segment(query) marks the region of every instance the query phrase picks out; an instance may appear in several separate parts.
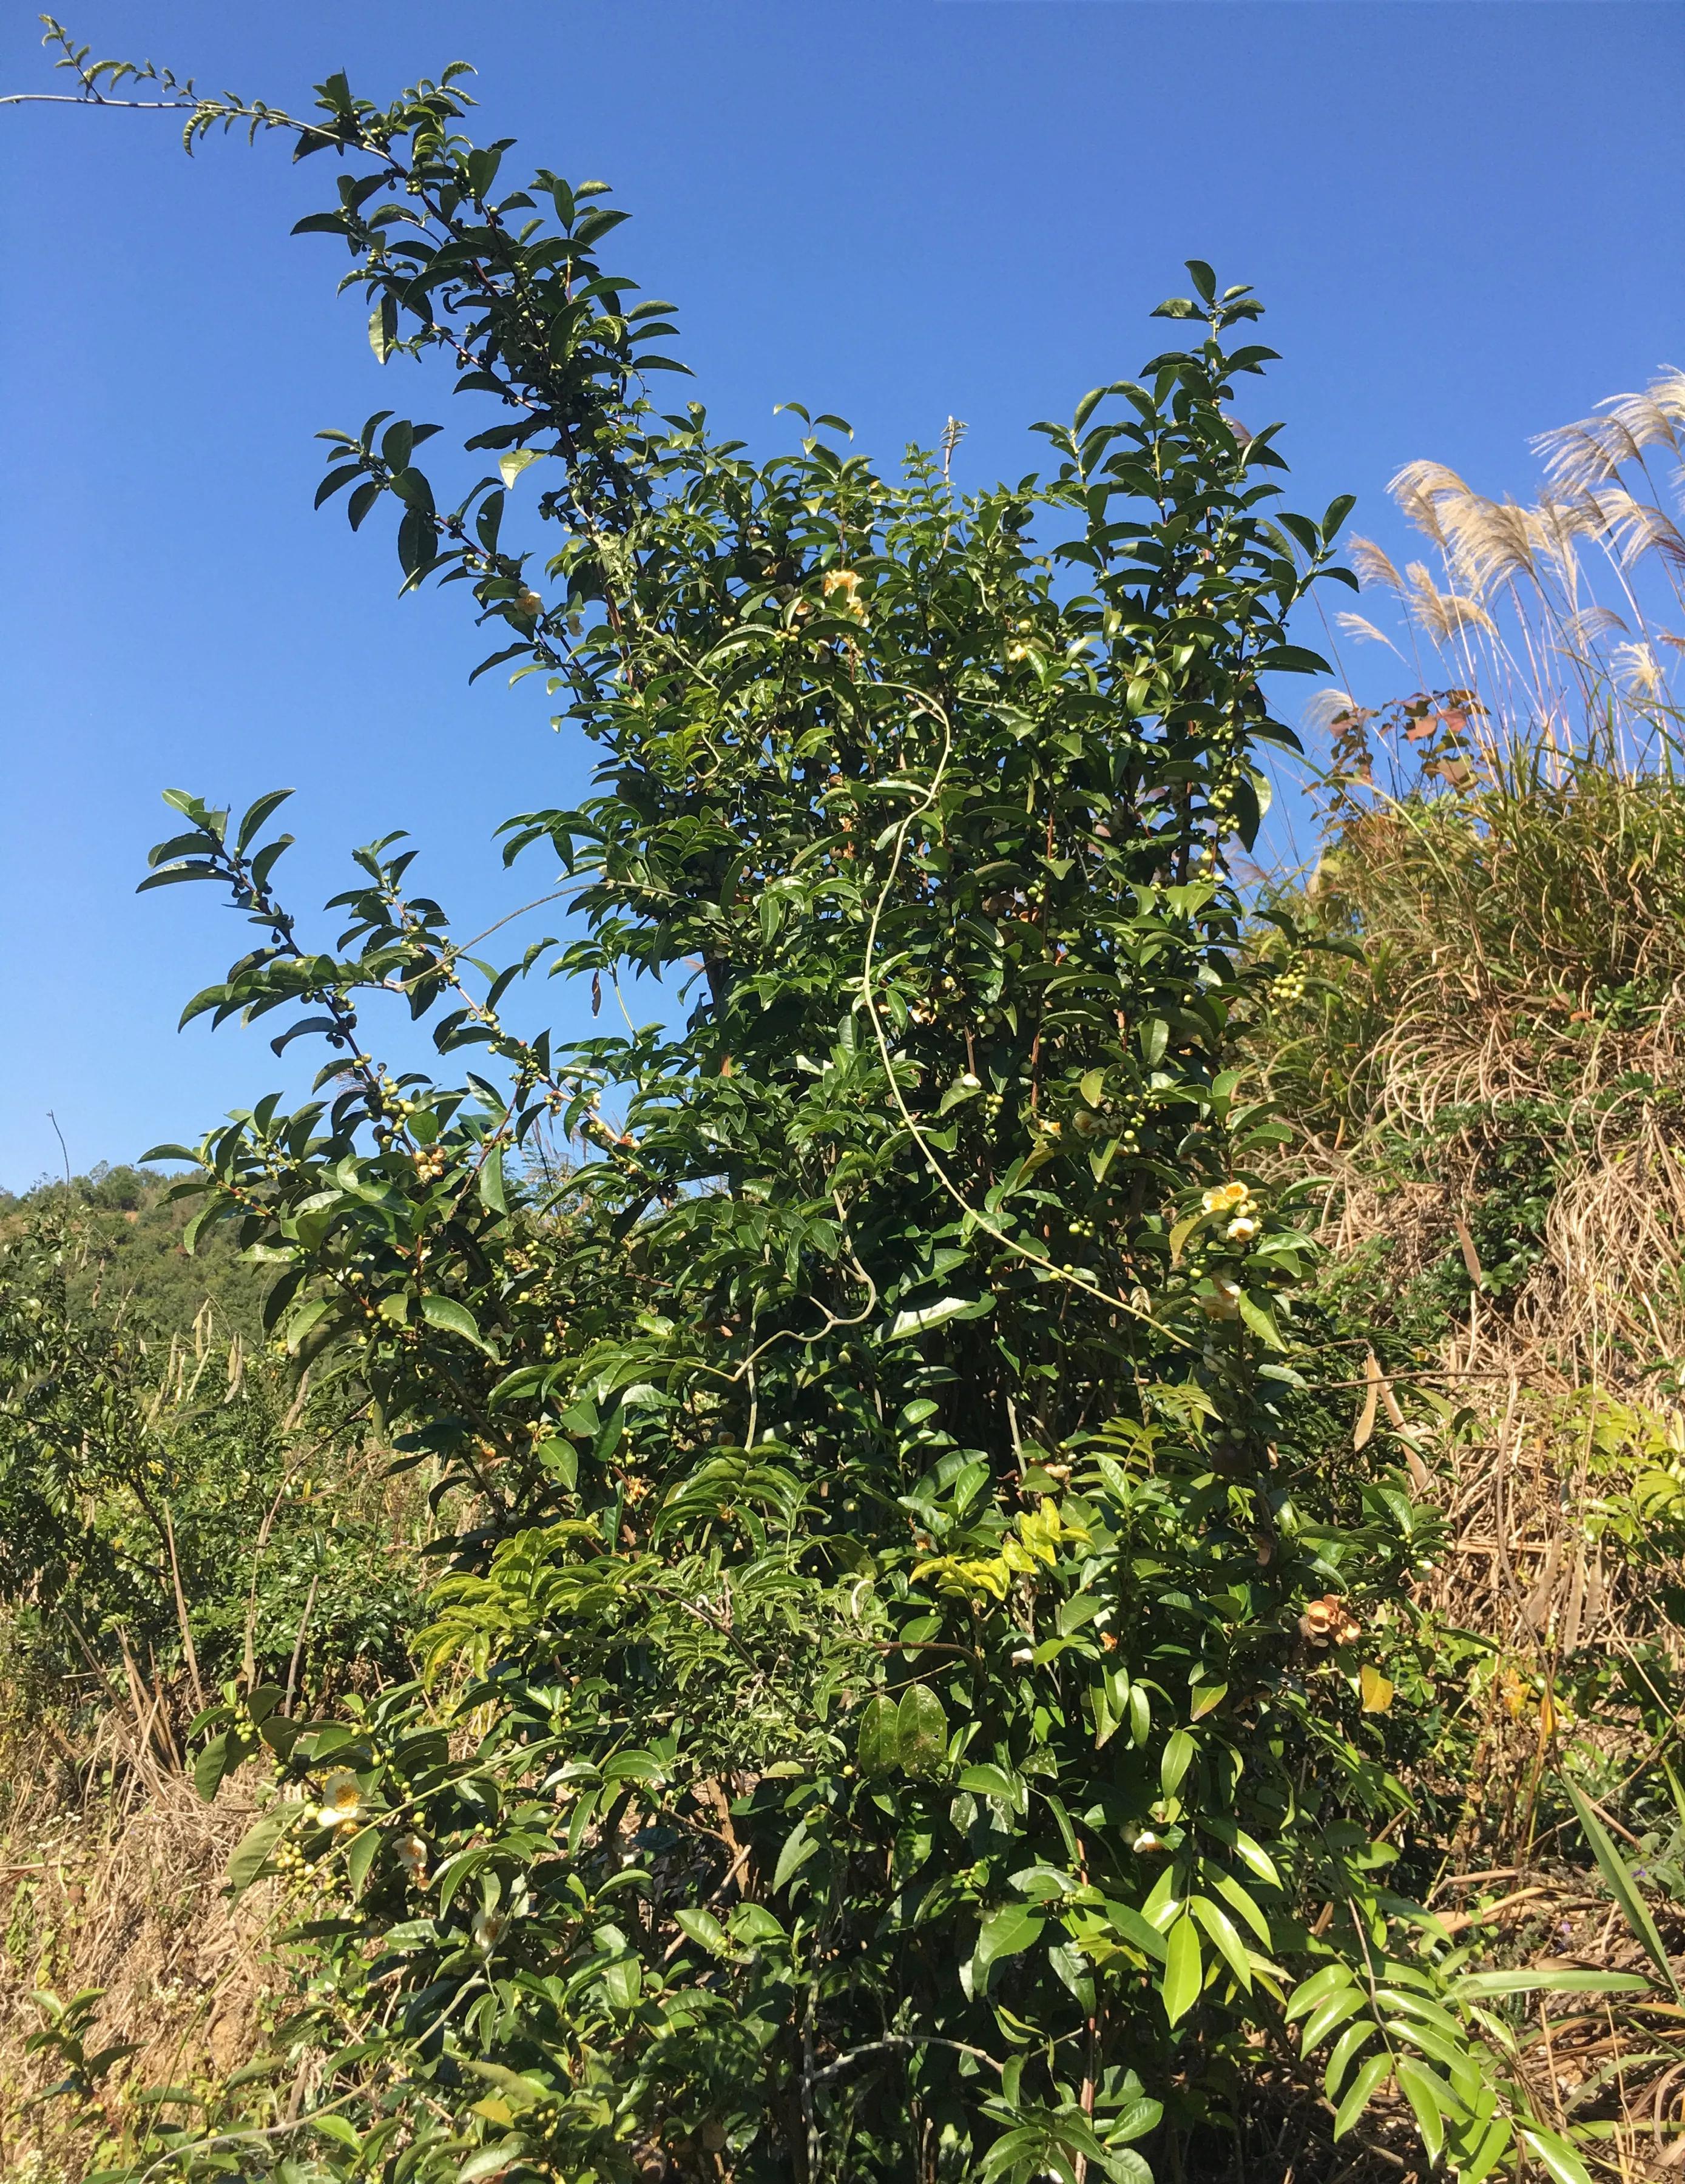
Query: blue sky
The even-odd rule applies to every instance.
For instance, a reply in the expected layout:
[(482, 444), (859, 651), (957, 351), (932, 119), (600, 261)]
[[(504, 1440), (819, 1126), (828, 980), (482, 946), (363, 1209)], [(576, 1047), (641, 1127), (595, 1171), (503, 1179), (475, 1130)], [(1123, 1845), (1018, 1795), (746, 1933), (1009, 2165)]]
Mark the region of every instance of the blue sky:
[[(1358, 527), (1400, 543), (1383, 485), (1403, 460), (1431, 454), (1493, 493), (1532, 488), (1526, 437), (1685, 358), (1680, 272), (1685, 263), (1685, 13), (1677, 5), (1085, 0), (781, 1), (618, 0), (615, 7), (292, 0), (284, 9), (89, 0), (72, 26), (101, 51), (151, 53), (211, 85), (302, 105), (311, 81), (339, 65), (375, 97), (459, 55), (477, 64), (483, 136), (517, 136), (520, 159), (610, 181), (636, 220), (617, 237), (617, 265), (679, 305), (684, 351), (718, 424), (770, 445), (781, 398), (840, 411), (880, 455), (963, 417), (962, 482), (1023, 472), (1038, 460), (1026, 429), (1159, 345), (1147, 315), (1195, 254), (1263, 292), (1279, 365), (1258, 414), (1286, 418), (1292, 506), (1359, 493)], [(8, 324), (0, 342), (0, 614), (8, 670), (0, 821), (0, 1186), (20, 1187), (59, 1163), (53, 1110), (78, 1168), (186, 1136), (289, 1078), (259, 1034), (173, 1029), (181, 1003), (238, 952), (240, 930), (197, 889), (132, 894), (170, 784), (232, 801), (294, 783), (290, 886), (310, 906), (344, 884), (344, 850), (400, 824), (422, 844), (421, 871), (470, 931), (522, 900), (488, 844), (501, 817), (578, 788), (579, 755), (551, 734), (538, 686), (466, 685), (477, 649), (458, 592), (398, 600), (390, 541), (311, 511), (318, 431), (388, 405), (438, 418), (441, 394), (374, 365), (355, 304), (334, 299), (338, 247), (287, 231), (332, 192), (325, 161), (290, 169), (282, 144), (214, 143), (187, 161), (169, 118), (34, 107), (0, 111), (0, 265)], [(53, 88), (25, 10), (0, 27), (0, 90)], [(583, 998), (551, 985), (528, 1003), (566, 1029), (585, 1022)]]

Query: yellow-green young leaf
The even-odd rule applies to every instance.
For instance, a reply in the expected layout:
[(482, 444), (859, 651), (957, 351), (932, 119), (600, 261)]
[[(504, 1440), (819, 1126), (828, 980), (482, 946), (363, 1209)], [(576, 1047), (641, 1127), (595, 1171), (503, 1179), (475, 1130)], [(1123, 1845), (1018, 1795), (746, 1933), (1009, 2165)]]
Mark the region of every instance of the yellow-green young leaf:
[(1431, 2164), (1437, 2161), (1443, 2145), (1445, 2110), (1456, 2105), (1449, 2086), (1426, 2066), (1407, 2058), (1399, 2058), (1396, 2064), (1396, 2075), (1413, 2109)]
[(308, 2118), (310, 2127), (347, 2148), (354, 2153), (360, 2153), (362, 2142), (355, 2129), (345, 2117), (336, 2114), (322, 2113)]
[(1523, 2128), (1519, 2134), (1522, 2143), (1557, 2184), (1592, 2184), (1588, 2171), (1573, 2148), (1556, 2135), (1536, 2126)]
[(1331, 2050), (1324, 2078), (1325, 2093), (1331, 2101), (1336, 2099), (1340, 2087), (1358, 2053), (1378, 2030), (1372, 2019), (1360, 2018), (1347, 2027)]
[(1333, 2136), (1337, 2141), (1359, 2121), (1377, 2089), (1391, 2073), (1391, 2058), (1383, 2053), (1370, 2057), (1360, 2067), (1344, 2098), (1339, 2103), (1333, 2127)]
[(1079, 1088), (1080, 1096), (1090, 1107), (1097, 1107), (1103, 1095), (1104, 1072), (1101, 1068), (1094, 1068), (1085, 1072), (1080, 1081)]
[(1215, 1709), (1227, 1696), (1228, 1689), (1226, 1683), (1197, 1685), (1191, 1695), (1190, 1711), (1191, 1720), (1197, 1721)]
[(1184, 1217), (1171, 1228), (1169, 1240), (1172, 1267), (1179, 1262), (1182, 1251), (1193, 1234), (1210, 1216), (1202, 1211)]
[(1391, 1709), (1394, 1696), (1394, 1685), (1378, 1669), (1365, 1663), (1359, 1671), (1361, 1708), (1365, 1713), (1382, 1713)]
[(1166, 1939), (1166, 1962), (1159, 1988), (1169, 2025), (1174, 2028), (1196, 2003), (1202, 1987), (1203, 1967), (1197, 1929), (1193, 1918), (1185, 1912), (1170, 1929)]

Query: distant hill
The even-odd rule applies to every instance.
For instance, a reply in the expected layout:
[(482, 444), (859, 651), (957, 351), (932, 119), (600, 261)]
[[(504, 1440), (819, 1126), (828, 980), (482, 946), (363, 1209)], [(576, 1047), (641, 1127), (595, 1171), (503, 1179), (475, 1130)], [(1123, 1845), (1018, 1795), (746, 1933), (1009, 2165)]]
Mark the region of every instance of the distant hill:
[(227, 1331), (237, 1329), (249, 1341), (260, 1338), (259, 1304), (269, 1279), (266, 1271), (242, 1262), (230, 1232), (219, 1227), (205, 1237), (190, 1256), (181, 1239), (193, 1210), (192, 1201), (168, 1203), (170, 1178), (143, 1167), (102, 1165), (70, 1182), (44, 1182), (22, 1195), (0, 1191), (0, 1243), (36, 1217), (64, 1212), (68, 1200), (75, 1216), (82, 1257), (71, 1279), (72, 1295), (81, 1302), (137, 1315), (165, 1333), (186, 1333), (208, 1299)]

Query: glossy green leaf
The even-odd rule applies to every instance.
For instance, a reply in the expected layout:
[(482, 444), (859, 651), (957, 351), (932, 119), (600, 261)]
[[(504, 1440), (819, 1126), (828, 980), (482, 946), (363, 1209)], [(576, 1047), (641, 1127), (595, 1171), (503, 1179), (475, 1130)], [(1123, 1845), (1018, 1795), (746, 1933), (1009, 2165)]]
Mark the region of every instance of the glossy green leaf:
[(493, 1354), (483, 1337), (473, 1313), (458, 1299), (431, 1293), (421, 1298), (421, 1316), (428, 1325), (466, 1340), (488, 1354)]
[(899, 1714), (896, 1702), (882, 1694), (875, 1694), (862, 1708), (856, 1738), (856, 1763), (864, 1776), (887, 1774), (900, 1763)]
[(946, 1760), (949, 1722), (940, 1696), (929, 1685), (915, 1683), (904, 1692), (897, 1708), (896, 1745), (899, 1763), (910, 1775), (931, 1774), (940, 1770)]
[(1333, 2136), (1336, 2141), (1345, 2136), (1360, 2119), (1377, 2090), (1392, 2074), (1392, 2058), (1384, 2053), (1370, 2057), (1359, 2067), (1336, 2109), (1333, 2126)]
[(974, 1960), (980, 1970), (997, 1960), (1021, 1954), (1036, 1943), (1045, 1926), (1046, 1920), (1019, 1905), (1007, 1905), (985, 1917), (980, 1927), (974, 1953)]
[(1191, 1916), (1184, 1912), (1167, 1933), (1165, 1967), (1159, 1986), (1166, 2015), (1174, 2028), (1197, 2003), (1202, 1987), (1203, 1969), (1197, 1926)]
[(1444, 2142), (1444, 2120), (1447, 2112), (1454, 2112), (1455, 2102), (1449, 2087), (1431, 2070), (1406, 2056), (1397, 2059), (1395, 2073), (1400, 2087), (1409, 2101), (1431, 2164), (1437, 2162)]
[(1360, 2017), (1348, 2025), (1331, 2048), (1324, 2076), (1324, 2090), (1330, 2101), (1336, 2101), (1352, 2064), (1364, 2045), (1376, 2034), (1378, 2029), (1372, 2018)]
[(1520, 2143), (1537, 2161), (1555, 2184), (1592, 2184), (1589, 2171), (1573, 2148), (1559, 2136), (1540, 2126), (1521, 2127), (1520, 2134)]

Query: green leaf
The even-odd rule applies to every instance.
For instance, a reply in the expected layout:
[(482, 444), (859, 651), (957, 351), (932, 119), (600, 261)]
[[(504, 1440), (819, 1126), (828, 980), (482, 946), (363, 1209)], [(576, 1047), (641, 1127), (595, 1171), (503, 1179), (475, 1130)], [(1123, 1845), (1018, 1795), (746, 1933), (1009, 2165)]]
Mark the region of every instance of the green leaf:
[(1588, 2170), (1572, 2148), (1554, 2133), (1536, 2126), (1520, 2127), (1519, 2134), (1522, 2145), (1539, 2162), (1556, 2184), (1592, 2184)]
[(1108, 1900), (1104, 1907), (1108, 1921), (1117, 1934), (1150, 1958), (1163, 1963), (1168, 1955), (1164, 1937), (1134, 1908)]
[(889, 1774), (899, 1763), (899, 1714), (896, 1702), (880, 1692), (868, 1700), (862, 1709), (856, 1736), (856, 1763), (862, 1774), (869, 1777)]
[(903, 1695), (897, 1710), (897, 1753), (901, 1767), (910, 1774), (932, 1774), (940, 1770), (946, 1760), (949, 1732), (947, 1718), (940, 1696), (929, 1685), (921, 1683), (911, 1685)]
[(1324, 2083), (1325, 2094), (1331, 2101), (1335, 2100), (1353, 2059), (1365, 2043), (1377, 2033), (1378, 2027), (1371, 2019), (1360, 2018), (1347, 2026), (1331, 2050), (1325, 2072)]
[(1268, 1308), (1252, 1295), (1243, 1291), (1238, 1300), (1239, 1314), (1243, 1323), (1270, 1348), (1278, 1351), (1285, 1351), (1286, 1346)]
[(1396, 2060), (1395, 2071), (1398, 2083), (1412, 2108), (1431, 2164), (1437, 2162), (1444, 2142), (1444, 2117), (1448, 2109), (1454, 2112), (1457, 2103), (1448, 2086), (1431, 2069), (1410, 2058), (1400, 2057)]
[(398, 309), (395, 298), (388, 294), (382, 297), (371, 313), (368, 324), (368, 337), (371, 348), (378, 363), (385, 365), (397, 343)]
[(427, 1324), (444, 1331), (460, 1335), (488, 1356), (495, 1355), (482, 1335), (477, 1321), (467, 1306), (455, 1298), (428, 1294), (421, 1300), (421, 1316)]
[(1191, 1898), (1188, 1908), (1230, 1970), (1244, 1993), (1252, 1992), (1252, 1973), (1246, 1947), (1234, 1923), (1213, 1899), (1200, 1894)]
[(1391, 2057), (1385, 2053), (1371, 2057), (1362, 2064), (1336, 2110), (1333, 2127), (1333, 2137), (1337, 2141), (1357, 2124), (1379, 2086), (1390, 2076), (1392, 2066)]
[(1168, 1797), (1176, 1794), (1196, 1755), (1197, 1747), (1194, 1739), (1186, 1730), (1177, 1730), (1169, 1738), (1161, 1758), (1160, 1782), (1163, 1794)]
[(353, 1898), (360, 1897), (369, 1872), (381, 1846), (381, 1830), (370, 1825), (362, 1828), (353, 1839), (347, 1857), (347, 1880)]
[(267, 820), (294, 792), (290, 788), (266, 793), (249, 806), (242, 821), (237, 833), (236, 844), (237, 853), (243, 854)]
[(666, 1779), (667, 1769), (656, 1754), (642, 1748), (635, 1747), (619, 1751), (602, 1763), (601, 1772), (604, 1780), (609, 1783), (633, 1780), (641, 1783), (661, 1783)]
[(782, 1847), (773, 1875), (772, 1886), (773, 1893), (780, 1892), (801, 1868), (817, 1853), (819, 1844), (809, 1835), (805, 1822), (799, 1825)]
[[(456, 2173), (456, 2184), (482, 2184), (483, 2180), (495, 2178), (515, 2167), (525, 2149), (525, 2141), (515, 2136), (473, 2154)], [(628, 1964), (613, 1967), (611, 1975), (605, 1975), (604, 1985), (610, 1992), (611, 2003), (622, 2009), (634, 2008), (637, 1997), (633, 1979), (625, 1975), (637, 1975), (636, 1960), (628, 1960)], [(622, 2000), (622, 1994), (631, 1989), (631, 2000)]]
[(1236, 1852), (1254, 1875), (1268, 1885), (1280, 1886), (1280, 1874), (1273, 1860), (1258, 1842), (1244, 1830), (1237, 1828), (1235, 1832), (1235, 1847)]
[(1633, 1932), (1676, 1996), (1681, 1993), (1659, 1931), (1631, 1874), (1613, 1841), (1574, 1783), (1563, 1775), (1564, 1785), (1603, 1875)]
[(226, 1869), (226, 1883), (232, 1896), (237, 1898), (260, 1876), (275, 1847), (282, 1838), (290, 1815), (273, 1811), (256, 1821), (245, 1833), (232, 1854)]
[(479, 1169), (477, 1190), (481, 1201), (491, 1211), (502, 1214), (507, 1212), (502, 1151), (495, 1147), (487, 1156)]
[(1166, 1938), (1166, 1964), (1159, 1985), (1161, 1996), (1169, 2025), (1174, 2028), (1194, 2005), (1202, 1992), (1203, 1969), (1197, 1926), (1191, 1916), (1185, 1912), (1171, 1926)]
[(1009, 1904), (989, 1914), (982, 1922), (973, 1959), (980, 1971), (996, 1961), (1016, 1956), (1032, 1947), (1040, 1937), (1046, 1921), (1024, 1907)]
[(896, 1340), (913, 1334), (926, 1332), (951, 1321), (972, 1320), (993, 1311), (995, 1301), (992, 1295), (974, 1301), (950, 1296), (924, 1307), (900, 1311), (890, 1330), (889, 1340)]
[(728, 1936), (718, 1919), (703, 1908), (683, 1908), (673, 1914), (675, 1921), (686, 1936), (717, 1956), (728, 1954), (730, 1944)]
[(1367, 2005), (1367, 1996), (1353, 1984), (1337, 1988), (1322, 1999), (1304, 2020), (1300, 2034), (1302, 2054), (1308, 2057), (1334, 2029)]
[(204, 1802), (209, 1803), (214, 1801), (224, 1777), (232, 1763), (229, 1757), (230, 1733), (224, 1731), (211, 1740), (197, 1756), (192, 1770), (196, 1791)]
[(354, 2153), (361, 2153), (362, 2139), (345, 2116), (329, 2112), (323, 2112), (309, 2116), (306, 2120), (312, 2129), (344, 2146)]
[(1535, 1992), (1621, 1993), (1644, 1991), (1651, 1982), (1636, 1975), (1567, 1969), (1537, 1970), (1510, 1970), (1465, 1975), (1452, 1981), (1449, 1991), (1454, 2000), (1462, 2001), (1497, 1995)]
[(1191, 1235), (1211, 1217), (1202, 1209), (1185, 1217), (1171, 1228), (1169, 1238), (1170, 1261), (1173, 1267), (1180, 1262), (1182, 1251)]
[(637, 1957), (628, 1953), (614, 1959), (605, 1967), (602, 1975), (602, 1986), (612, 2008), (628, 2013), (636, 2008), (642, 1994), (642, 1967)]

